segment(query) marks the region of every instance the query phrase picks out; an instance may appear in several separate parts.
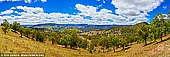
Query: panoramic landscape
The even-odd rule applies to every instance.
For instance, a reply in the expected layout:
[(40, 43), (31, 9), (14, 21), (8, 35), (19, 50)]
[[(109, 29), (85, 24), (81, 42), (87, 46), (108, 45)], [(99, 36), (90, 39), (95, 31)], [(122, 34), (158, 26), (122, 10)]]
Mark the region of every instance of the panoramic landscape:
[(73, 0), (15, 0), (0, 0), (0, 57), (170, 57), (170, 0)]

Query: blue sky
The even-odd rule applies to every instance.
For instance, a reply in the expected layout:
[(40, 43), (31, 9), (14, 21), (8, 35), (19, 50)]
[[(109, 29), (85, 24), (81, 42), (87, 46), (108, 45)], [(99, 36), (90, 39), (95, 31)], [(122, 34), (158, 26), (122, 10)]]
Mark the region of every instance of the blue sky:
[(9, 19), (7, 20), (11, 23), (16, 21), (21, 23), (23, 25), (32, 25), (46, 23), (67, 24), (80, 24), (99, 25), (133, 25), (142, 22), (151, 22), (153, 18), (155, 15), (160, 13), (167, 14), (167, 13), (170, 8), (170, 0), (0, 0), (0, 23), (2, 23), (3, 19)]

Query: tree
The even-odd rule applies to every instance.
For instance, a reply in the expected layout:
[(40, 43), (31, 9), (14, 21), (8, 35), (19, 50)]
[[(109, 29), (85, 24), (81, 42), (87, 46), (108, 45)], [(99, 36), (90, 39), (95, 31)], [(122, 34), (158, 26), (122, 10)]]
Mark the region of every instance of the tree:
[(55, 44), (56, 41), (57, 43), (57, 36), (58, 36), (56, 32), (52, 32), (49, 36), (49, 40), (51, 40), (53, 45), (54, 44)]
[(44, 40), (45, 37), (45, 34), (43, 32), (39, 31), (38, 32), (36, 36), (36, 41), (43, 42), (44, 42), (45, 38)]
[(20, 26), (19, 29), (20, 35), (21, 33), (21, 39), (25, 31), (25, 28), (22, 26)]
[(167, 27), (165, 21), (165, 19), (164, 19), (166, 16), (162, 14), (157, 14), (154, 18), (151, 24), (154, 24), (155, 27), (158, 28), (159, 33), (161, 41), (162, 41), (163, 34), (165, 34), (166, 29), (163, 29)]
[(99, 41), (99, 45), (103, 47), (101, 48), (103, 51), (103, 53), (105, 48), (109, 48), (109, 45), (108, 38), (105, 38), (103, 37), (98, 40)]
[(18, 31), (19, 31), (20, 24), (16, 22), (14, 22), (12, 26), (12, 28), (15, 32)]
[(120, 38), (122, 39), (119, 39), (118, 45), (120, 45), (123, 49), (124, 50), (125, 50), (125, 46), (128, 44), (127, 39)]
[(2, 29), (5, 34), (8, 34), (6, 33), (10, 30), (6, 27), (3, 27)]
[(79, 45), (81, 47), (79, 48), (83, 48), (86, 49), (88, 44), (87, 40), (82, 40)]
[(78, 38), (77, 38), (74, 36), (73, 35), (70, 39), (70, 40), (69, 44), (71, 49), (74, 47), (77, 47), (79, 42)]
[(5, 27), (10, 27), (10, 23), (6, 20), (8, 19), (4, 19), (2, 24), (1, 25)]
[(31, 33), (32, 29), (30, 28), (25, 28), (25, 29), (24, 33), (27, 38), (29, 38), (29, 36)]
[(157, 28), (152, 24), (150, 24), (149, 27), (149, 37), (153, 40), (155, 41), (158, 37), (159, 39), (159, 32), (158, 28)]
[(109, 45), (110, 45), (113, 47), (114, 53), (116, 49), (116, 46), (118, 46), (119, 39), (115, 36), (114, 35), (110, 35), (109, 38), (108, 42), (109, 40)]
[(63, 34), (69, 34), (71, 36), (69, 42), (70, 47), (72, 50), (73, 47), (77, 47), (79, 42), (79, 38), (78, 34), (79, 30), (72, 28), (74, 29), (70, 29), (62, 31)]
[(38, 32), (37, 30), (32, 30), (32, 34), (31, 32), (33, 41), (35, 37), (36, 38), (38, 37), (36, 36)]
[(4, 19), (2, 25), (3, 26), (5, 26), (1, 29), (3, 30), (5, 34), (9, 31), (10, 25), (8, 21), (6, 20), (8, 19)]
[(71, 40), (72, 36), (68, 34), (64, 35), (61, 39), (60, 37), (60, 44), (65, 46), (65, 48), (68, 46)]
[(138, 35), (139, 35), (143, 38), (144, 42), (144, 45), (148, 44), (147, 43), (147, 39), (149, 36), (149, 27), (147, 26), (143, 26), (142, 28), (138, 30)]

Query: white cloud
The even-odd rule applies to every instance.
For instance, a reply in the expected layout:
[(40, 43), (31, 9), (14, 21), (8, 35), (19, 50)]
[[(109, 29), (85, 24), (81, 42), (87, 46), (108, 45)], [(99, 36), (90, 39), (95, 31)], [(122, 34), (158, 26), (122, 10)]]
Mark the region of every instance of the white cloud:
[(47, 0), (40, 0), (43, 2), (47, 2)]
[(26, 0), (23, 2), (27, 3), (31, 3), (31, 0)]
[(0, 13), (0, 15), (9, 14), (13, 13), (15, 11), (11, 10), (7, 10), (5, 11)]
[[(118, 24), (116, 25), (122, 24), (127, 25), (128, 24), (128, 20), (126, 20), (126, 18), (122, 16), (118, 15), (116, 15), (112, 14), (112, 11), (107, 9), (102, 9), (98, 12), (97, 13), (97, 8), (92, 6), (87, 6), (79, 4), (76, 4), (77, 11), (78, 10), (81, 12), (78, 14), (84, 17), (88, 16), (92, 17), (90, 21), (94, 21), (90, 23), (93, 24), (107, 24), (105, 23), (110, 24)], [(114, 21), (115, 22), (110, 22), (108, 21), (109, 19)]]
[(32, 7), (20, 6), (18, 6), (15, 8), (23, 10), (29, 13), (42, 13), (43, 11), (43, 9), (39, 7), (34, 7), (36, 8)]
[(13, 2), (18, 1), (22, 1), (20, 0), (0, 0), (0, 2), (7, 1), (11, 1)]
[[(19, 14), (19, 16), (12, 15), (12, 14), (9, 16), (0, 16), (1, 19), (7, 19), (11, 22), (17, 21), (24, 25), (24, 24), (27, 25), (33, 24), (32, 25), (45, 23), (49, 23), (66, 24), (83, 24), (100, 25), (110, 25), (115, 24), (120, 25), (124, 24), (122, 25), (130, 24), (126, 18), (119, 15), (116, 15), (112, 14), (112, 11), (107, 9), (102, 9), (99, 11), (97, 11), (97, 8), (92, 6), (87, 6), (80, 4), (77, 4), (75, 7), (81, 12), (77, 13), (77, 15), (66, 14), (58, 13), (45, 13), (43, 10), (43, 8), (37, 7), (31, 7), (23, 6), (11, 7), (13, 8), (9, 9), (13, 11), (12, 13)], [(18, 9), (23, 10), (23, 12), (14, 11), (13, 10), (15, 10)], [(92, 18), (90, 19), (86, 18), (84, 18), (88, 16)], [(112, 20), (115, 22), (111, 22), (107, 20)], [(8, 9), (7, 11), (9, 11)], [(5, 10), (4, 12), (6, 12)], [(8, 14), (10, 14), (9, 12)]]
[[(112, 4), (117, 8), (115, 11), (115, 13), (126, 17), (129, 19), (131, 19), (135, 18), (135, 20), (138, 24), (138, 22), (143, 22), (141, 21), (146, 22), (148, 19), (145, 17), (149, 15), (147, 13), (151, 11), (153, 11), (153, 9), (157, 8), (161, 3), (162, 2), (164, 1), (162, 0), (112, 0)], [(143, 18), (143, 20), (140, 20), (141, 19)], [(138, 18), (139, 20), (137, 20)]]
[(166, 6), (161, 7), (164, 9), (165, 9), (168, 7)]
[(97, 0), (98, 2), (101, 1), (104, 3), (106, 3), (106, 1), (104, 0)]
[[(32, 3), (34, 1), (35, 2), (36, 1), (37, 3), (37, 0), (33, 1), (35, 0), (0, 0), (0, 2), (8, 1), (13, 2), (20, 1), (24, 1), (26, 3)], [(47, 2), (47, 0), (39, 0), (42, 2)]]
[[(5, 14), (11, 14), (10, 16), (0, 16), (0, 23), (2, 19), (7, 19), (11, 22), (17, 21), (21, 23), (23, 25), (32, 25), (45, 23), (49, 23), (66, 24), (82, 24), (99, 25), (114, 25), (112, 24), (121, 25), (133, 25), (142, 22), (147, 22), (148, 19), (145, 17), (149, 15), (147, 13), (151, 11), (156, 8), (156, 7), (160, 5), (161, 2), (164, 2), (161, 0), (154, 0), (150, 1), (142, 0), (136, 1), (130, 2), (131, 0), (128, 1), (124, 0), (113, 0), (112, 3), (117, 9), (115, 11), (116, 14), (113, 14), (113, 12), (111, 10), (105, 9), (104, 8), (99, 10), (97, 7), (85, 5), (79, 4), (74, 5), (79, 12), (80, 13), (73, 14), (75, 15), (71, 14), (55, 13), (45, 13), (43, 9), (44, 8), (37, 7), (33, 7), (21, 6), (13, 7), (10, 9), (0, 13), (2, 14), (0, 15)], [(23, 10), (23, 12), (19, 12), (17, 11), (18, 9), (21, 10)], [(14, 13), (19, 15), (12, 15), (11, 13)], [(111, 20), (113, 21), (108, 21)], [(97, 11), (98, 10), (100, 11)], [(87, 18), (88, 17), (90, 18)]]

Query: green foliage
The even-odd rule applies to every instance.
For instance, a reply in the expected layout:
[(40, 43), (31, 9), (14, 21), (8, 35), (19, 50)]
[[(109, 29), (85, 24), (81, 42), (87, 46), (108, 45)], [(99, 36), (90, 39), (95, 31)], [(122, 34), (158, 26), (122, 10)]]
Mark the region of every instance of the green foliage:
[(88, 44), (87, 40), (82, 40), (79, 44), (80, 48), (84, 48), (85, 50), (87, 48)]
[(10, 27), (10, 23), (6, 20), (8, 19), (4, 19), (2, 24), (1, 25), (5, 27)]
[(52, 44), (55, 44), (57, 41), (58, 40), (57, 37), (58, 36), (56, 32), (52, 32), (49, 36), (49, 38), (52, 42)]
[[(113, 35), (111, 35), (110, 34), (109, 39), (108, 41), (110, 46), (114, 47), (118, 46), (119, 40), (119, 38)], [(113, 48), (114, 50), (115, 53), (115, 48)]]
[(88, 49), (89, 53), (92, 53), (94, 51), (92, 50), (94, 49), (90, 48)]
[(168, 22), (167, 25), (164, 18), (166, 17), (166, 16), (162, 14), (157, 14), (154, 18), (151, 24), (153, 27), (154, 25), (157, 30), (156, 30), (158, 33), (159, 38), (160, 36), (161, 42), (162, 40), (163, 34), (166, 35), (166, 32), (168, 29), (167, 30), (168, 26), (167, 27)]
[(62, 37), (62, 40), (64, 43), (64, 45), (68, 44), (64, 42), (67, 41), (69, 43), (71, 50), (73, 47), (77, 47), (79, 42), (79, 38), (78, 34), (79, 30), (75, 29), (68, 29), (70, 30), (65, 30), (61, 32), (64, 34), (66, 34), (66, 37), (65, 35), (63, 39)]
[(69, 44), (71, 49), (74, 47), (77, 47), (79, 42), (77, 37), (76, 39), (75, 36), (72, 36), (70, 39), (70, 40)]
[(27, 38), (29, 38), (29, 36), (31, 33), (32, 29), (30, 28), (25, 28), (25, 29), (24, 33)]
[(61, 39), (60, 37), (60, 44), (65, 46), (65, 48), (69, 45), (71, 40), (72, 36), (68, 34), (64, 35)]
[(16, 31), (14, 32), (19, 31), (20, 24), (16, 22), (14, 22), (12, 26), (12, 29)]
[(21, 35), (21, 39), (25, 31), (25, 28), (22, 26), (20, 26), (19, 31)]
[(9, 31), (8, 27), (3, 27), (2, 29), (5, 34), (7, 34), (8, 30)]
[(38, 31), (36, 37), (36, 41), (43, 42), (44, 42), (45, 38), (45, 36), (44, 32)]
[(117, 46), (119, 41), (119, 40), (116, 36), (112, 35), (108, 38), (110, 39), (108, 40), (110, 45), (113, 46)]
[(2, 25), (3, 26), (4, 26), (2, 29), (5, 34), (9, 31), (10, 27), (10, 25), (8, 21), (6, 20), (8, 19), (4, 19)]
[(38, 31), (36, 30), (32, 30), (32, 39), (37, 38), (37, 36), (36, 36)]
[(144, 40), (146, 46), (147, 43), (147, 39), (149, 36), (149, 27), (147, 26), (143, 26), (142, 28), (138, 30), (138, 35), (140, 35)]
[(119, 44), (123, 49), (124, 51), (125, 49), (125, 47), (128, 43), (126, 39), (119, 39), (118, 45)]
[(103, 49), (103, 53), (105, 48), (107, 48), (105, 49), (109, 48), (110, 44), (109, 46), (108, 38), (103, 38), (105, 37), (101, 38), (97, 41), (100, 41), (98, 42), (100, 46), (102, 46), (101, 50), (102, 49)]

